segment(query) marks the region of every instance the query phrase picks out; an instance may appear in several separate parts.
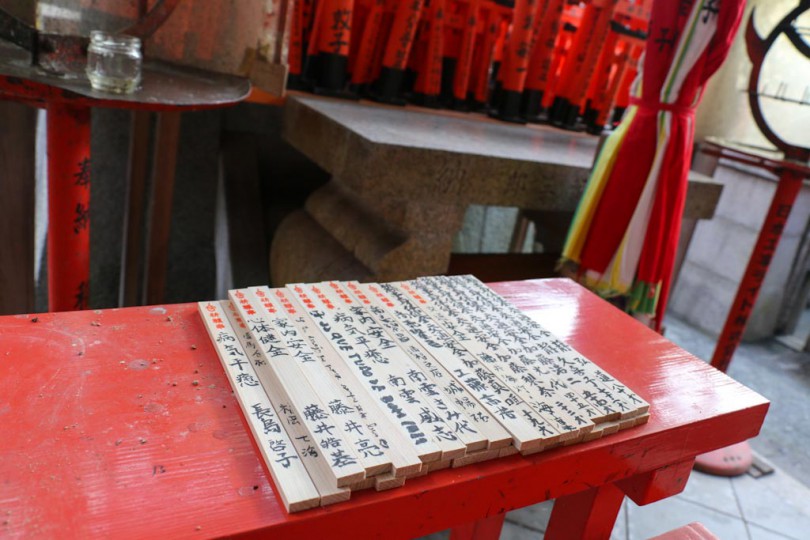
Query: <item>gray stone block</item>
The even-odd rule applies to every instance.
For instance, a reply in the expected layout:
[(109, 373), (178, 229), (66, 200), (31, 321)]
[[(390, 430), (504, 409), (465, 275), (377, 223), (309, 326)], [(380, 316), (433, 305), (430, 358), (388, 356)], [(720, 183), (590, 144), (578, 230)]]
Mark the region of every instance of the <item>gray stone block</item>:
[(711, 334), (718, 334), (721, 330), (737, 288), (737, 283), (687, 260), (683, 265), (678, 283), (673, 294), (669, 308), (672, 313), (680, 317), (689, 323)]
[[(771, 202), (777, 186), (777, 180), (775, 176), (768, 174), (763, 174), (749, 168), (741, 168), (734, 164), (730, 165), (726, 162), (722, 162), (715, 175), (715, 180), (722, 182), (725, 186), (716, 211), (717, 216), (724, 217), (742, 224), (754, 230), (759, 231)], [(784, 233), (788, 235), (802, 235), (810, 213), (810, 188), (806, 184), (802, 189), (797, 199)]]
[(716, 274), (737, 282), (741, 279), (750, 256), (751, 251), (756, 240), (756, 232), (724, 217), (717, 216), (712, 220), (698, 222), (685, 260)]
[(795, 254), (799, 245), (799, 238), (794, 236), (783, 238), (773, 258), (767, 275), (763, 283), (756, 303), (745, 332), (745, 338), (752, 340), (761, 339), (773, 335), (776, 329), (777, 320), (785, 295), (785, 286), (792, 268)]
[(716, 211), (716, 217), (723, 217), (741, 224), (755, 231), (759, 231), (773, 196), (776, 185), (774, 181), (760, 175), (755, 176), (748, 172), (740, 170), (736, 165), (730, 165), (722, 161), (715, 174), (714, 178), (724, 184), (724, 189)]
[(453, 253), (480, 253), (481, 249), (481, 239), (483, 235), (484, 224), (486, 212), (486, 207), (481, 205), (471, 205), (466, 209), (462, 227), (453, 239)]
[(803, 235), (808, 222), (808, 216), (810, 216), (810, 187), (806, 184), (804, 184), (797, 198), (785, 228), (784, 235), (790, 235), (799, 236)]
[(508, 252), (510, 242), (518, 214), (518, 209), (513, 207), (503, 207), (492, 206), (487, 207), (484, 225), (481, 253), (504, 253)]

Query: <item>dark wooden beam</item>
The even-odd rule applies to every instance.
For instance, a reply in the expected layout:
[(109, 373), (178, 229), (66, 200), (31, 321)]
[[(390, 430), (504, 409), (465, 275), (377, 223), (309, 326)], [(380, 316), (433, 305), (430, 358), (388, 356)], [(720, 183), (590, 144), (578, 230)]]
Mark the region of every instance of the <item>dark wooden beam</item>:
[(173, 197), (181, 119), (181, 112), (163, 112), (158, 115), (152, 178), (152, 195), (146, 266), (145, 304), (163, 303), (166, 283)]
[(258, 167), (258, 158), (255, 135), (232, 132), (225, 132), (222, 137), (222, 150), (224, 191), (227, 213), (230, 252), (229, 255), (234, 287), (244, 287), (262, 284), (269, 284), (268, 253), (268, 242), (265, 232), (264, 212)]
[(34, 310), (34, 234), (36, 110), (26, 106), (9, 102), (0, 102), (0, 314), (12, 314), (30, 312)]

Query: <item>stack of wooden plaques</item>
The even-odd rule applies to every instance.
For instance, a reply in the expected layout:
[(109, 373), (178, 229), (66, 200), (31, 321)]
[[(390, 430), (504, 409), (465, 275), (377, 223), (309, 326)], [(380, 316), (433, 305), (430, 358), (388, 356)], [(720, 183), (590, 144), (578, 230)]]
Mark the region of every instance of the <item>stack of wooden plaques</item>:
[(291, 512), (347, 500), (352, 491), (374, 487), (377, 491), (402, 486), (407, 478), (519, 453), (527, 455), (553, 447), (591, 440), (647, 421), (649, 405), (639, 396), (515, 308), (473, 277), (427, 277), (412, 281), (382, 284), (335, 282), (290, 285), (284, 288), (255, 287), (230, 291), (230, 301), (199, 303), (200, 312), (284, 505)]

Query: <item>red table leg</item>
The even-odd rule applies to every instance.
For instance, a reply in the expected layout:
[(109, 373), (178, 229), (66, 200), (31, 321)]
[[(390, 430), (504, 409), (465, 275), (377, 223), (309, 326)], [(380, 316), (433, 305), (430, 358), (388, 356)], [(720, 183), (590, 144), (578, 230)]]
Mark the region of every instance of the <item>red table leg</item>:
[(609, 539), (625, 494), (613, 484), (606, 484), (595, 488), (556, 499), (554, 505), (548, 527), (544, 536), (546, 540), (593, 539)]
[(502, 513), (458, 526), (451, 529), (450, 540), (497, 540), (500, 536), (501, 531), (506, 513)]
[(650, 504), (681, 493), (687, 484), (694, 462), (691, 458), (683, 461), (618, 481), (617, 485), (630, 499), (640, 506)]
[(90, 108), (61, 104), (52, 104), (48, 107), (47, 116), (48, 195), (49, 206), (48, 255), (49, 311), (62, 311), (87, 309), (89, 295), (90, 193)]

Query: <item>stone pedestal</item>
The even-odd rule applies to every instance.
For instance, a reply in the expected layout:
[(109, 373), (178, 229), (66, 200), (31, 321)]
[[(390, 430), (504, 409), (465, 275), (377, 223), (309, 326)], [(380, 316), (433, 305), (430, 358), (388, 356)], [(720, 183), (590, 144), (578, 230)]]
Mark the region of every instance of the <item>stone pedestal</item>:
[(274, 283), (328, 279), (373, 279), (379, 281), (409, 279), (419, 274), (437, 274), (447, 270), (454, 234), (460, 228), (465, 206), (426, 200), (405, 200), (391, 196), (380, 196), (371, 190), (358, 193), (350, 190), (337, 179), (333, 179), (330, 183), (316, 191), (306, 202), (305, 210), (294, 213), (282, 223), (274, 238), (271, 260)]
[[(461, 226), (466, 208), (471, 204), (509, 206), (538, 211), (574, 212), (585, 185), (598, 141), (592, 136), (541, 126), (515, 126), (473, 115), (400, 108), (302, 96), (290, 97), (285, 104), (283, 134), (286, 140), (333, 176), (331, 182), (311, 195), (303, 210), (290, 215), (277, 230), (270, 255), (273, 284), (330, 279), (370, 279), (383, 281), (444, 273), (448, 265), (454, 236)], [(697, 218), (710, 217), (722, 187), (710, 182), (691, 182), (687, 208)]]

